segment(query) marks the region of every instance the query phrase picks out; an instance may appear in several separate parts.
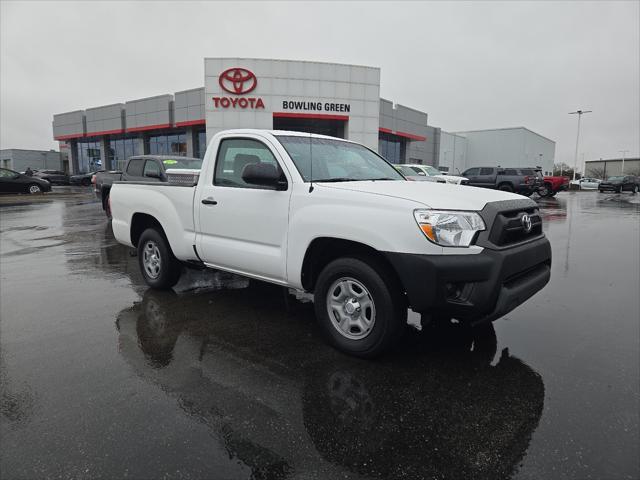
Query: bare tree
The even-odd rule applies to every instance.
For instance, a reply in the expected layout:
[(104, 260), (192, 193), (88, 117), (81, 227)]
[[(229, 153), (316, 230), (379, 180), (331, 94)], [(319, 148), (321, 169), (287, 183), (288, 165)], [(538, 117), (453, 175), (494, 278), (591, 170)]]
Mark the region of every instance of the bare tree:
[(605, 169), (601, 167), (594, 167), (589, 169), (588, 174), (590, 176), (595, 178), (604, 179), (605, 171)]

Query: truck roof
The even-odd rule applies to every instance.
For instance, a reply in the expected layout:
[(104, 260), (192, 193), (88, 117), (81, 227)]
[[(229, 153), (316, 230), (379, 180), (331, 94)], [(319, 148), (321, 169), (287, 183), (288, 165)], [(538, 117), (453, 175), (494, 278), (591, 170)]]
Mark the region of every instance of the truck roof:
[(281, 130), (257, 129), (229, 129), (218, 132), (218, 134), (249, 134), (247, 133), (256, 134), (263, 134), (267, 133), (276, 136), (293, 136), (317, 138), (331, 139), (354, 143), (352, 141), (342, 138), (306, 132)]

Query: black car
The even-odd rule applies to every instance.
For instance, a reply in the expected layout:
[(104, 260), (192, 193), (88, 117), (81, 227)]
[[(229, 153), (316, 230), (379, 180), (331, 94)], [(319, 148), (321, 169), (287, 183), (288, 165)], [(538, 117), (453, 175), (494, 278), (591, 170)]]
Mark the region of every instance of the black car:
[(50, 170), (40, 170), (35, 172), (34, 173), (34, 177), (49, 181), (51, 184), (68, 185), (69, 183), (69, 177), (66, 173), (62, 171)]
[(627, 175), (625, 176), (613, 176), (602, 182), (598, 186), (599, 192), (609, 191), (613, 191), (620, 194), (623, 191), (629, 191), (633, 193), (638, 193), (640, 182), (639, 178), (632, 175)]
[(92, 176), (96, 174), (95, 170), (94, 172), (82, 173), (75, 175), (69, 176), (69, 181), (71, 185), (77, 185), (88, 186), (91, 184), (91, 180)]
[(0, 193), (38, 193), (51, 191), (51, 184), (46, 180), (33, 176), (28, 176), (8, 169), (0, 168)]

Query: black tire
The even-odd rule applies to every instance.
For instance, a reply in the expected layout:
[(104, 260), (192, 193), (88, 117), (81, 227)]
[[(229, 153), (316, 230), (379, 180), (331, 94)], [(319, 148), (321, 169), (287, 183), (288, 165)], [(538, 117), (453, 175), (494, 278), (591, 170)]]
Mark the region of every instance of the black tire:
[[(181, 263), (176, 259), (164, 234), (153, 228), (148, 228), (143, 232), (138, 241), (138, 261), (141, 273), (146, 283), (152, 288), (161, 290), (173, 287), (179, 280), (181, 273)], [(153, 256), (158, 261), (153, 265), (158, 269), (154, 277), (147, 268), (149, 263), (153, 262)], [(145, 249), (147, 249), (147, 255), (145, 255)]]
[(622, 187), (618, 187), (615, 191), (616, 193), (620, 194), (622, 191)]
[(503, 183), (498, 186), (498, 190), (503, 191), (510, 192), (514, 192), (514, 189), (512, 185), (507, 183)]
[(44, 192), (43, 191), (42, 187), (38, 184), (36, 183), (32, 183), (27, 185), (26, 189), (26, 193), (32, 194), (36, 194)]
[[(317, 319), (328, 341), (336, 348), (348, 354), (364, 358), (370, 358), (378, 356), (394, 345), (401, 335), (406, 325), (407, 310), (400, 286), (392, 280), (393, 274), (372, 258), (362, 258), (344, 257), (332, 261), (323, 269), (318, 278), (314, 294), (314, 304)], [(374, 321), (363, 338), (352, 339), (340, 332), (334, 313), (329, 314), (328, 297), (330, 288), (343, 277), (353, 279), (362, 284), (368, 292), (373, 303)], [(334, 287), (335, 292), (340, 287)]]
[(544, 184), (538, 188), (538, 195), (542, 197), (549, 197), (553, 195), (551, 187), (549, 184), (546, 183)]
[(109, 200), (110, 194), (108, 193), (104, 196), (103, 201), (103, 209), (108, 219), (112, 219), (111, 209)]
[(637, 194), (639, 189), (638, 185), (633, 185), (631, 192), (633, 194)]

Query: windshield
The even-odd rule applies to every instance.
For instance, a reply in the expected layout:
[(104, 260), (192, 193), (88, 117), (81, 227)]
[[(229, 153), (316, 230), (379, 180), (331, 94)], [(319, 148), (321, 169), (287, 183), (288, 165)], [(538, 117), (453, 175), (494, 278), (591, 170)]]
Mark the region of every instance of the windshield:
[(439, 170), (431, 166), (427, 165), (420, 167), (430, 176), (442, 175), (443, 173)]
[(165, 158), (161, 159), (162, 162), (165, 169), (201, 169), (202, 163), (202, 159), (188, 157), (177, 157), (175, 158)]
[[(415, 168), (403, 165), (394, 165), (394, 168), (406, 176), (413, 176), (420, 175), (420, 171), (415, 169)], [(424, 172), (421, 173), (424, 175)]]
[[(384, 159), (362, 145), (331, 139), (296, 136), (276, 136), (293, 161), (297, 169), (305, 181), (321, 182), (325, 181), (330, 182), (368, 180), (405, 180), (402, 176), (388, 163)], [(313, 177), (310, 173), (313, 169)]]

